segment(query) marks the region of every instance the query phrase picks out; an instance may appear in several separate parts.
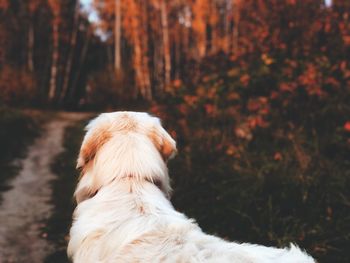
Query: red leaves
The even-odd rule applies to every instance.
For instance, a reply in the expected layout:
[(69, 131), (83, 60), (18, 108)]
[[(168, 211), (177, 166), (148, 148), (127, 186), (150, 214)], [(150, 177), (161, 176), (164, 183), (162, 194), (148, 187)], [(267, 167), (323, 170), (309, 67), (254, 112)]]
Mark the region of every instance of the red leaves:
[(7, 0), (0, 0), (0, 9), (7, 9), (9, 5), (9, 1)]
[(251, 129), (255, 129), (257, 127), (265, 128), (269, 125), (268, 124), (261, 116), (253, 116), (255, 117), (250, 117), (248, 120), (248, 124)]
[(246, 87), (247, 86), (248, 86), (250, 80), (250, 76), (247, 74), (245, 74), (240, 77), (240, 81), (242, 84), (242, 85)]
[(235, 147), (232, 145), (230, 145), (226, 150), (226, 154), (230, 156), (233, 156), (236, 152), (236, 147)]
[(344, 125), (344, 129), (345, 131), (350, 133), (350, 121), (347, 121)]
[(286, 2), (290, 5), (295, 5), (296, 4), (296, 0), (289, 0)]
[(245, 125), (240, 125), (242, 126), (238, 127), (234, 130), (235, 134), (238, 138), (249, 140), (253, 139), (252, 138), (252, 135), (250, 129)]
[(182, 85), (182, 81), (179, 79), (175, 79), (173, 82), (173, 87), (177, 89), (179, 89)]
[(268, 99), (265, 97), (257, 97), (259, 98), (254, 98), (249, 100), (247, 106), (248, 110), (252, 112), (256, 112), (264, 108), (268, 107)]
[(282, 154), (280, 152), (276, 152), (274, 155), (274, 160), (279, 161), (281, 161), (283, 158)]
[(204, 107), (207, 114), (207, 115), (211, 116), (209, 115), (215, 115), (216, 111), (216, 109), (215, 105), (209, 104), (205, 104)]
[(266, 54), (262, 54), (261, 58), (264, 63), (264, 64), (269, 65), (271, 65), (274, 61), (273, 59)]
[(192, 106), (197, 103), (198, 99), (198, 97), (197, 96), (189, 95), (185, 95), (184, 97), (184, 101), (190, 106)]
[(294, 92), (296, 90), (297, 86), (297, 84), (295, 83), (290, 83), (282, 82), (281, 84), (280, 82), (279, 90), (283, 92)]

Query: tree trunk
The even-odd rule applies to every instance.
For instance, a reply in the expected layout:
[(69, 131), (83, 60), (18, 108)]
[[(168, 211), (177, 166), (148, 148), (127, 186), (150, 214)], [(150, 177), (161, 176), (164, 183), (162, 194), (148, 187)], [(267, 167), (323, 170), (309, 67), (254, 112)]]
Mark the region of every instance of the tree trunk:
[(30, 72), (33, 72), (34, 70), (33, 52), (34, 50), (34, 28), (33, 23), (34, 22), (30, 21), (28, 31), (28, 43), (27, 60), (27, 66)]
[(73, 79), (71, 87), (68, 93), (68, 101), (71, 102), (72, 102), (76, 93), (77, 88), (79, 80), (83, 66), (86, 56), (86, 55), (88, 51), (91, 38), (92, 30), (93, 29), (89, 28), (86, 37), (86, 39), (83, 46), (81, 53), (79, 57), (79, 62), (77, 67), (77, 71)]
[(230, 33), (231, 35), (230, 28), (230, 20), (229, 16), (230, 6), (228, 0), (225, 4), (225, 11), (224, 16), (225, 14), (224, 23), (224, 47), (223, 47), (225, 54), (230, 53)]
[(236, 55), (238, 51), (238, 47), (239, 29), (240, 12), (239, 8), (240, 4), (240, 0), (233, 0), (233, 5), (234, 11), (233, 9), (234, 15), (233, 19), (234, 19), (233, 37), (233, 54)]
[(57, 76), (58, 70), (59, 50), (59, 26), (57, 21), (53, 21), (53, 42), (52, 55), (51, 68), (50, 81), (48, 97), (49, 101), (53, 101), (56, 93), (57, 87)]
[(171, 79), (171, 61), (170, 50), (169, 35), (168, 18), (167, 11), (166, 0), (161, 0), (161, 6), (160, 4), (161, 12), (162, 33), (163, 38), (164, 58), (164, 62), (165, 70), (164, 68), (165, 74), (165, 89), (169, 88), (170, 83)]
[(114, 27), (115, 33), (115, 70), (117, 74), (118, 74), (121, 68), (121, 0), (115, 0), (115, 29)]
[(211, 3), (211, 11), (212, 9), (211, 15), (209, 19), (210, 29), (211, 34), (210, 35), (210, 46), (211, 44), (210, 50), (211, 54), (216, 54), (219, 49), (221, 48), (220, 45), (219, 36), (220, 38), (220, 31), (219, 33), (220, 27), (219, 28), (217, 24), (218, 24), (218, 17), (216, 3), (217, 2), (213, 1)]
[(155, 85), (157, 93), (157, 95), (162, 95), (164, 92), (164, 78), (162, 77), (164, 70), (163, 49), (159, 47), (163, 46), (162, 45), (162, 41), (158, 39), (157, 38), (158, 45), (160, 45), (155, 48), (153, 56), (154, 66), (153, 72), (155, 81)]
[[(174, 53), (175, 51), (174, 62), (174, 73), (175, 79), (179, 79), (180, 77), (180, 69), (181, 51), (181, 42), (179, 38), (179, 34), (177, 34), (175, 41), (175, 48)], [(180, 34), (180, 30), (178, 26), (177, 30)]]
[(71, 73), (76, 46), (77, 41), (77, 37), (79, 29), (79, 13), (80, 1), (77, 0), (74, 12), (74, 18), (73, 31), (71, 35), (70, 44), (70, 48), (65, 69), (65, 72), (63, 82), (62, 90), (60, 94), (60, 102), (63, 102), (64, 99), (67, 95), (71, 74)]

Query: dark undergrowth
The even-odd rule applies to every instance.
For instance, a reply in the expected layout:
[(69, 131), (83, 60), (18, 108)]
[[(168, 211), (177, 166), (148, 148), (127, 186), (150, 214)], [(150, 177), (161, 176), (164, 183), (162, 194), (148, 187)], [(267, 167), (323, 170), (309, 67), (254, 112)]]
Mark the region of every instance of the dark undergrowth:
[(64, 137), (64, 151), (56, 157), (52, 165), (53, 172), (57, 175), (56, 179), (52, 183), (53, 193), (52, 202), (54, 206), (53, 213), (46, 224), (46, 229), (43, 229), (47, 235), (48, 240), (53, 243), (56, 249), (54, 253), (50, 255), (46, 258), (45, 262), (50, 263), (60, 263), (69, 262), (66, 253), (67, 241), (69, 229), (72, 219), (72, 214), (74, 209), (73, 194), (77, 182), (78, 174), (75, 168), (78, 152), (83, 136), (83, 128), (86, 123), (84, 122), (79, 122), (79, 123), (69, 127), (66, 129)]
[[(161, 104), (154, 104), (152, 111), (163, 118), (170, 131), (178, 142), (179, 156), (169, 164), (174, 188), (173, 202), (176, 208), (195, 218), (204, 230), (228, 239), (267, 245), (287, 246), (292, 242), (304, 248), (320, 262), (350, 262), (350, 167), (350, 91), (346, 81), (317, 61), (309, 67), (322, 72), (321, 76), (326, 79), (336, 75), (340, 80), (336, 87), (329, 86), (326, 81), (311, 79), (311, 74), (304, 71), (304, 61), (298, 61), (299, 72), (305, 76), (293, 76), (290, 80), (273, 64), (251, 62), (247, 74), (242, 67), (233, 64), (220, 66), (220, 59), (218, 63), (208, 62), (208, 67), (216, 64), (216, 68), (204, 69), (199, 82), (182, 86), (178, 85), (171, 95)], [(318, 94), (311, 92), (310, 85), (318, 89)], [(285, 85), (294, 87), (292, 91), (285, 91)]]
[(44, 114), (34, 111), (25, 110), (26, 111), (0, 106), (0, 144), (1, 148), (0, 155), (0, 192), (9, 190), (9, 186), (8, 183), (11, 178), (16, 175), (20, 167), (18, 163), (14, 161), (25, 156), (27, 148), (40, 133), (40, 127), (45, 119)]

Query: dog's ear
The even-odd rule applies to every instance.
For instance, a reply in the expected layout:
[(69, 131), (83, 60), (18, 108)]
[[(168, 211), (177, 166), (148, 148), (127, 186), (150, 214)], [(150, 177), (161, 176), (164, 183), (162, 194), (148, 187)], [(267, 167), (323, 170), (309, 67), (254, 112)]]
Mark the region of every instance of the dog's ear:
[(96, 128), (92, 130), (89, 130), (84, 139), (80, 150), (77, 162), (77, 167), (75, 168), (80, 169), (84, 172), (85, 169), (90, 161), (93, 160), (98, 150), (110, 139), (112, 134), (111, 133), (108, 128), (101, 126), (103, 127)]
[(91, 173), (90, 168), (92, 169), (93, 161), (99, 149), (110, 139), (112, 134), (107, 126), (94, 127), (93, 122), (87, 126), (87, 133), (85, 136), (80, 150), (76, 168), (81, 170), (81, 173), (78, 186), (75, 192), (75, 197), (78, 204), (83, 201), (92, 197), (95, 195), (99, 188), (95, 178)]
[(162, 156), (165, 161), (167, 161), (171, 158), (175, 156), (177, 152), (176, 143), (174, 139), (169, 135), (163, 127), (157, 125), (151, 129), (150, 134), (149, 132), (149, 137)]

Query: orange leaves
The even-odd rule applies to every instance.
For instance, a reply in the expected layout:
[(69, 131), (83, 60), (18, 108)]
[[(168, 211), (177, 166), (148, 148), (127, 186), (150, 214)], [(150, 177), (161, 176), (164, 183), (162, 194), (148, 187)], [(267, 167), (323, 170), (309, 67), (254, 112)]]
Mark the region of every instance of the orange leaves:
[(257, 97), (259, 98), (255, 98), (249, 99), (247, 107), (249, 111), (257, 111), (263, 107), (268, 103), (268, 101), (266, 97)]
[(197, 96), (189, 95), (185, 95), (184, 97), (184, 101), (188, 104), (186, 105), (193, 106), (197, 103), (198, 99), (198, 97)]
[[(266, 115), (270, 112), (269, 104), (268, 99), (267, 97), (260, 97), (256, 98), (253, 98), (248, 100), (247, 109), (251, 112), (253, 112), (261, 116)], [(262, 125), (257, 125), (262, 127), (264, 126)]]
[(204, 105), (204, 107), (205, 111), (208, 116), (215, 116), (217, 113), (217, 109), (215, 105), (207, 103), (207, 104)]
[(265, 65), (270, 65), (275, 61), (270, 57), (267, 55), (269, 54), (262, 54), (261, 58)]
[[(35, 12), (41, 3), (41, 1), (39, 0), (32, 0), (28, 2), (28, 7), (29, 11), (31, 14)], [(2, 1), (4, 0), (0, 0), (0, 2)]]
[(237, 151), (238, 149), (233, 145), (229, 145), (226, 150), (226, 154), (230, 156), (232, 156), (237, 155)]
[(268, 127), (268, 123), (264, 120), (262, 116), (253, 116), (248, 118), (248, 124), (251, 129), (254, 129), (258, 127), (264, 128)]
[(9, 103), (13, 103), (22, 104), (26, 105), (26, 103), (31, 102), (35, 98), (37, 94), (36, 87), (36, 80), (28, 72), (23, 70), (19, 71), (15, 68), (8, 66), (4, 66), (0, 72), (0, 97), (2, 102)]
[[(326, 94), (322, 89), (323, 80), (323, 76), (319, 69), (316, 65), (312, 63), (308, 63), (305, 72), (297, 78), (299, 84), (304, 87), (309, 95), (312, 96), (322, 97), (326, 95)], [(318, 62), (321, 63), (323, 62)]]
[(251, 131), (248, 126), (243, 124), (239, 127), (238, 127), (234, 130), (235, 134), (238, 138), (245, 139), (249, 141), (250, 140), (253, 138)]
[(241, 81), (242, 85), (246, 87), (247, 86), (248, 86), (250, 80), (250, 76), (247, 74), (243, 74), (240, 78), (240, 83)]
[(180, 113), (184, 116), (187, 116), (190, 111), (190, 110), (189, 106), (183, 103), (184, 104), (181, 104), (177, 105), (177, 108)]
[(200, 97), (205, 97), (207, 95), (207, 91), (205, 87), (201, 86), (199, 86), (196, 90), (196, 94)]
[(347, 121), (344, 125), (344, 129), (345, 131), (350, 133), (350, 121)]
[(343, 36), (343, 40), (345, 44), (345, 45), (350, 46), (350, 35), (345, 35), (347, 36)]
[(285, 83), (287, 82), (282, 82), (281, 84), (280, 82), (279, 90), (283, 92), (294, 92), (296, 90), (297, 86), (297, 84), (293, 82)]
[(175, 89), (179, 89), (182, 85), (182, 83), (181, 79), (175, 79), (173, 82), (173, 86)]
[(296, 0), (289, 0), (286, 2), (290, 5), (296, 5)]
[(60, 0), (48, 0), (48, 3), (55, 17), (59, 16), (59, 15), (61, 11), (61, 7)]
[(340, 84), (338, 80), (333, 77), (329, 77), (325, 80), (325, 84), (329, 85), (335, 88), (339, 88)]
[(226, 97), (228, 101), (238, 101), (240, 99), (240, 95), (236, 92), (230, 92), (226, 95), (228, 96)]
[(282, 154), (280, 152), (276, 152), (274, 155), (274, 160), (277, 161), (281, 161), (283, 158)]
[(0, 9), (7, 9), (9, 4), (8, 0), (0, 0)]
[(236, 77), (240, 75), (240, 71), (239, 68), (234, 68), (230, 70), (227, 72), (227, 75), (230, 77)]

